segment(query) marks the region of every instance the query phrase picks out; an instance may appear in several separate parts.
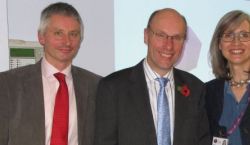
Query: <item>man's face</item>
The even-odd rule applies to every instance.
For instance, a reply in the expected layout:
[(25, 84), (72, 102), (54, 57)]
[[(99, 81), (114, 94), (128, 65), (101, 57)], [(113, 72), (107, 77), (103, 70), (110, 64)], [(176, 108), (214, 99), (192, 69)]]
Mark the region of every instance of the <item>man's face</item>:
[(152, 69), (162, 76), (166, 74), (173, 66), (180, 56), (181, 55), (184, 42), (185, 38), (184, 38), (186, 30), (185, 29), (185, 24), (181, 16), (171, 11), (163, 11), (155, 15), (150, 24), (149, 28), (145, 29), (144, 34), (144, 41), (148, 46), (148, 50), (147, 59), (149, 64)]
[(66, 16), (60, 15), (52, 15), (44, 33), (40, 33), (39, 32), (38, 37), (40, 44), (44, 46), (44, 50), (45, 56), (48, 62), (58, 69), (61, 70), (65, 68), (70, 64), (77, 53), (80, 46), (81, 40), (80, 31), (81, 33), (80, 25), (78, 21), (73, 17)]

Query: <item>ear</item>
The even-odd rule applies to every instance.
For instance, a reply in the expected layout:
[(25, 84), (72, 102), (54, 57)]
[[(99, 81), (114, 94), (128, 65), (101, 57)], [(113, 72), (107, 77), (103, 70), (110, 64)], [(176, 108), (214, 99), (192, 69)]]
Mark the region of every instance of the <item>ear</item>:
[(146, 27), (144, 30), (144, 43), (147, 44), (148, 44), (148, 40), (149, 36), (148, 37), (149, 33), (148, 35), (148, 29)]
[(45, 42), (45, 38), (44, 34), (43, 34), (39, 32), (38, 33), (38, 40), (41, 45), (44, 46)]

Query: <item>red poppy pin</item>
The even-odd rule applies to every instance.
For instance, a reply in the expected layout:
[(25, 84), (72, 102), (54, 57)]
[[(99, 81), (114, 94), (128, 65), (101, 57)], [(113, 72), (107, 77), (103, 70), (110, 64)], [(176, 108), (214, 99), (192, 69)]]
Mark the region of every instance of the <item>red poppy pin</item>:
[(183, 86), (178, 86), (177, 89), (184, 97), (188, 97), (190, 94), (190, 90), (187, 85), (181, 85)]

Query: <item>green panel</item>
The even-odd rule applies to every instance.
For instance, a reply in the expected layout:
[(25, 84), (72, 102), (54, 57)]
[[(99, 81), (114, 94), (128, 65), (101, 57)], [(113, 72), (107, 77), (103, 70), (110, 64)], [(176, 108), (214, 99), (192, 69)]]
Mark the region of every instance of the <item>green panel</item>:
[(10, 48), (10, 56), (13, 57), (35, 57), (35, 54), (34, 49), (22, 48)]

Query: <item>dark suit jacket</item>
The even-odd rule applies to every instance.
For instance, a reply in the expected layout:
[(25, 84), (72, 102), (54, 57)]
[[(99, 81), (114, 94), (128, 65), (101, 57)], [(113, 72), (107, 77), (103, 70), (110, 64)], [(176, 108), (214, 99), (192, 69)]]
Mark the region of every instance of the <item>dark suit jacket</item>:
[[(20, 68), (1, 73), (0, 76), (0, 145), (45, 145), (45, 120), (44, 103), (42, 79), (41, 70), (41, 64), (40, 62), (34, 65), (27, 66)], [(79, 145), (92, 145), (93, 143), (95, 112), (95, 95), (97, 87), (99, 80), (99, 76), (87, 71), (77, 67), (72, 66), (72, 73), (75, 92), (76, 98), (77, 114), (78, 124), (78, 137)]]
[[(123, 70), (112, 74), (106, 77), (102, 80), (100, 82), (97, 95), (97, 113), (95, 141), (95, 145), (157, 145), (156, 134), (153, 119), (147, 86), (142, 62), (134, 67)], [(176, 87), (186, 85), (190, 88), (190, 94), (188, 97), (184, 97), (179, 91), (175, 90), (175, 114), (174, 137), (174, 145), (211, 145), (209, 136), (208, 123), (204, 105), (204, 90), (202, 82), (192, 75), (180, 70), (174, 69), (174, 78)]]
[[(225, 80), (221, 79), (215, 79), (208, 82), (206, 83), (206, 87), (207, 91), (206, 96), (206, 106), (209, 122), (210, 126), (211, 136), (226, 136), (226, 127), (222, 126), (219, 125), (219, 121), (223, 111), (224, 91), (224, 84)], [(250, 105), (248, 105), (248, 107), (244, 115), (240, 124), (240, 131), (243, 145), (250, 145)]]

